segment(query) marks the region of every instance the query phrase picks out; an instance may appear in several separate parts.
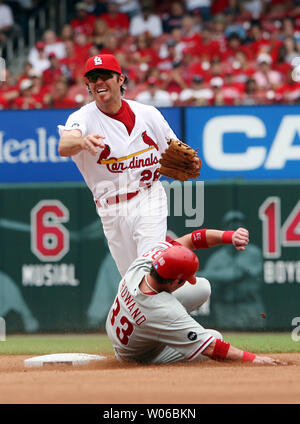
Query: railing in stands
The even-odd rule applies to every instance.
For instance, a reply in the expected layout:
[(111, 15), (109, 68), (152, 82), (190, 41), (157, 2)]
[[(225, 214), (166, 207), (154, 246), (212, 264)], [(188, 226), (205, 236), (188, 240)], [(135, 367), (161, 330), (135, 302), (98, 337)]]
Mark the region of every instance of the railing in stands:
[(43, 8), (39, 10), (37, 14), (31, 17), (28, 22), (28, 43), (31, 48), (42, 36), (43, 32), (47, 29), (51, 29), (58, 33), (60, 32), (61, 28), (66, 22), (66, 12), (67, 8), (66, 4), (66, 0), (49, 0)]
[(26, 49), (30, 49), (36, 42), (42, 38), (43, 34), (46, 29), (53, 29), (56, 33), (60, 33), (61, 27), (66, 23), (67, 15), (67, 0), (48, 0), (41, 9), (36, 10), (28, 20), (27, 26), (28, 40), (24, 41), (24, 35), (19, 25), (15, 24), (14, 28), (10, 36), (3, 45), (0, 45), (0, 56), (5, 59), (8, 66), (17, 59), (20, 60), (26, 55)]

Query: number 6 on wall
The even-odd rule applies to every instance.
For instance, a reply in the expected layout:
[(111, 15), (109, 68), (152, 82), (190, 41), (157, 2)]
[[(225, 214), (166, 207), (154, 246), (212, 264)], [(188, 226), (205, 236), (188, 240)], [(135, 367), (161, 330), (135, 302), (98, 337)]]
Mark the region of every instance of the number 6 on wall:
[(31, 212), (31, 251), (42, 261), (59, 261), (69, 250), (69, 231), (61, 224), (69, 221), (69, 210), (58, 200), (45, 200), (38, 202)]

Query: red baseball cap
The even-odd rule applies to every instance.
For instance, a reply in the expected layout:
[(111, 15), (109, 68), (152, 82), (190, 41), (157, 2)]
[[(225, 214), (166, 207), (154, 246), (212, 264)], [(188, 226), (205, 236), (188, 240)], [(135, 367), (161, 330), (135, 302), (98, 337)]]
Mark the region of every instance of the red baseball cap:
[(172, 279), (187, 280), (192, 284), (196, 284), (196, 278), (194, 274), (197, 272), (199, 265), (198, 257), (196, 255), (193, 251), (183, 246), (177, 246), (177, 245), (169, 248), (164, 251), (158, 258), (153, 261), (153, 266), (156, 271), (162, 278), (167, 279)]
[(86, 62), (85, 67), (85, 72), (84, 76), (86, 76), (89, 72), (93, 70), (100, 69), (112, 71), (117, 73), (120, 74), (122, 73), (120, 64), (116, 58), (116, 57), (110, 54), (100, 54), (102, 55), (97, 55), (89, 58)]

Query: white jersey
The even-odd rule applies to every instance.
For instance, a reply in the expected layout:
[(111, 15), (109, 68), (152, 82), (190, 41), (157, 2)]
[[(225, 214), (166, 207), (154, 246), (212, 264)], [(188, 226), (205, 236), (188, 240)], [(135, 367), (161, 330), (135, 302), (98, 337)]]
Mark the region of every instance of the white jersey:
[[(182, 304), (178, 301), (174, 295), (164, 291), (153, 295), (144, 294), (139, 290), (139, 285), (145, 275), (149, 273), (153, 260), (164, 250), (173, 245), (166, 242), (160, 242), (152, 249), (135, 260), (129, 268), (120, 283), (117, 295), (108, 315), (106, 323), (106, 331), (112, 343), (116, 356), (119, 360), (134, 360), (147, 363), (170, 362), (174, 360), (193, 360), (198, 357), (205, 348), (215, 339), (214, 335), (204, 328), (190, 316)], [(168, 361), (162, 353), (166, 350), (166, 346), (168, 350)], [(158, 356), (161, 360), (157, 360)]]
[(95, 102), (89, 103), (70, 115), (64, 127), (59, 125), (60, 135), (63, 130), (80, 130), (83, 136), (94, 133), (104, 135), (105, 149), (99, 149), (99, 155), (93, 156), (84, 149), (72, 157), (82, 174), (96, 201), (120, 194), (136, 191), (140, 186), (151, 183), (159, 178), (158, 169), (161, 153), (167, 148), (167, 139), (177, 138), (167, 122), (162, 115), (156, 108), (129, 100), (125, 100), (129, 105), (135, 116), (135, 124), (130, 136), (123, 123), (106, 115), (100, 111)]

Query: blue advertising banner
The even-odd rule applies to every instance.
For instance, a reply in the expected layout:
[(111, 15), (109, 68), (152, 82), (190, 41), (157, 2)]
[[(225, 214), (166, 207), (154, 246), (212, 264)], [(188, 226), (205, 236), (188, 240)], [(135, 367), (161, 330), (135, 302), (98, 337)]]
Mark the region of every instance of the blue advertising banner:
[[(203, 162), (201, 175), (204, 180), (217, 180), (230, 178), (253, 179), (291, 179), (300, 178), (300, 106), (291, 106), (189, 107), (184, 110), (185, 118), (183, 123), (181, 108), (161, 108), (162, 113), (180, 139), (184, 136), (186, 143), (197, 149)], [(81, 175), (72, 160), (58, 155), (57, 148), (59, 137), (56, 125), (65, 123), (68, 116), (74, 110), (66, 109), (58, 110), (10, 111), (0, 111), (0, 183), (21, 182), (31, 182), (82, 181)]]
[[(0, 183), (52, 182), (65, 181), (63, 182), (78, 181), (83, 181), (82, 177), (72, 159), (67, 157), (60, 157), (57, 150), (59, 138), (57, 127), (58, 123), (64, 125), (70, 113), (74, 111), (73, 109), (59, 109), (55, 110), (0, 111)], [(171, 126), (178, 137), (182, 138), (181, 117), (181, 110), (178, 108), (161, 108), (162, 113)]]
[(188, 107), (185, 111), (185, 141), (195, 148), (199, 148), (198, 153), (202, 160), (202, 166), (201, 175), (204, 180), (216, 180), (230, 178), (253, 179), (291, 179), (300, 178), (300, 106), (295, 105), (289, 106), (279, 106), (240, 106), (230, 107), (226, 106), (212, 107)]

